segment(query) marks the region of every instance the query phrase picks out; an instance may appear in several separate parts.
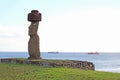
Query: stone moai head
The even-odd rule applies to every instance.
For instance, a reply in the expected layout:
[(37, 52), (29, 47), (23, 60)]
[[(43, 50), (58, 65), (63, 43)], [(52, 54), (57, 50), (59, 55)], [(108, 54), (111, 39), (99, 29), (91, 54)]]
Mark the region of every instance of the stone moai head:
[(31, 13), (28, 14), (28, 21), (32, 22), (36, 22), (41, 21), (41, 13), (38, 12), (38, 10), (32, 10)]

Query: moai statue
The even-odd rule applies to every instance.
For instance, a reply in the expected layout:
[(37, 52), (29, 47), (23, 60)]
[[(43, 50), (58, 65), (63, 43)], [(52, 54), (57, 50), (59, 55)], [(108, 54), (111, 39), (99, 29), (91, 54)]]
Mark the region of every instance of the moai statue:
[(40, 55), (39, 42), (39, 37), (37, 33), (39, 24), (39, 21), (41, 21), (41, 13), (38, 12), (38, 10), (32, 10), (31, 13), (28, 14), (28, 21), (32, 22), (31, 23), (29, 27), (29, 32), (28, 33), (30, 37), (28, 44), (28, 49), (29, 55), (28, 59), (41, 59)]

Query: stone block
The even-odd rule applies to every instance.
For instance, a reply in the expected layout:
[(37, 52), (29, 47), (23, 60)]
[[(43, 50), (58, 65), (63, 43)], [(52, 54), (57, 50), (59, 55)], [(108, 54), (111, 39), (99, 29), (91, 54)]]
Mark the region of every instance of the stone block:
[(28, 21), (33, 22), (41, 21), (41, 13), (40, 13), (36, 10), (32, 10), (31, 13), (28, 14)]

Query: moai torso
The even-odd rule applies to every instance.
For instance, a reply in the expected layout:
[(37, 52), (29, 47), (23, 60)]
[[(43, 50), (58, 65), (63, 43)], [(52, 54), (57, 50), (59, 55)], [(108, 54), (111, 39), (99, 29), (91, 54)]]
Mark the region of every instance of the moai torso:
[(37, 33), (39, 24), (39, 21), (41, 21), (41, 14), (37, 12), (39, 11), (36, 10), (32, 10), (31, 13), (28, 14), (28, 21), (32, 22), (31, 23), (30, 27), (29, 25), (29, 29), (28, 33), (30, 37), (28, 44), (28, 46), (29, 58), (27, 59), (40, 59), (40, 55), (39, 42), (39, 37)]

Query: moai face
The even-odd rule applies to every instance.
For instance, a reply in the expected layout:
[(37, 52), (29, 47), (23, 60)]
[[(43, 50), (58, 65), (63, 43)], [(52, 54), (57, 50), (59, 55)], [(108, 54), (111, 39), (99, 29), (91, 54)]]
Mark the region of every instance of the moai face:
[(36, 22), (41, 21), (41, 13), (38, 12), (38, 10), (32, 10), (31, 13), (28, 14), (28, 21), (32, 22)]

